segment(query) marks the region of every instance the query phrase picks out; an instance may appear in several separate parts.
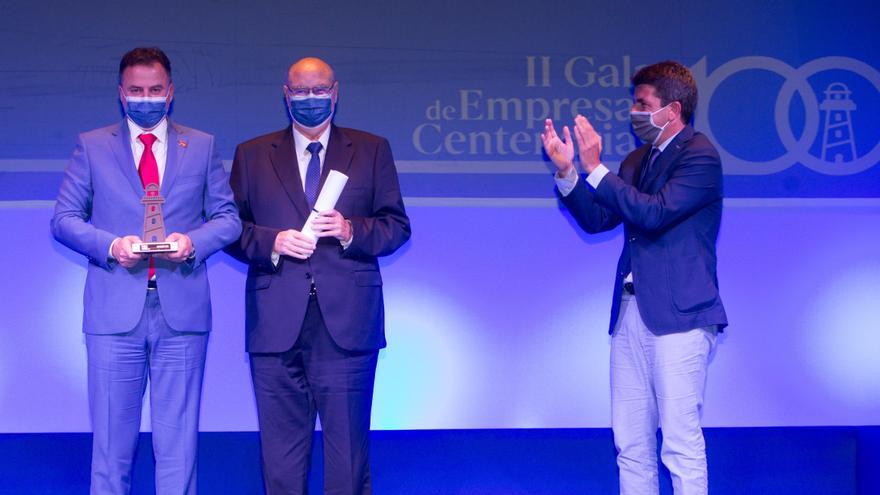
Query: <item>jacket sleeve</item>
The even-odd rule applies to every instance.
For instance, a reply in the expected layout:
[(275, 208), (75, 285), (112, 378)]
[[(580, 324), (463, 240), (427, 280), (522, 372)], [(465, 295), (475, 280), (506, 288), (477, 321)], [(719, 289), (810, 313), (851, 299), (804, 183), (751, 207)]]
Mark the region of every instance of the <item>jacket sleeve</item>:
[(722, 171), (719, 155), (710, 146), (709, 147), (687, 148), (677, 160), (669, 178), (659, 191), (653, 194), (642, 193), (613, 174), (606, 175), (594, 192), (596, 201), (618, 215), (627, 223), (644, 232), (658, 232), (688, 216), (704, 206), (722, 198)]
[[(574, 188), (567, 196), (562, 196), (557, 187), (557, 194), (578, 224), (583, 230), (591, 234), (611, 230), (621, 223), (621, 218), (610, 209), (596, 202), (595, 192), (587, 185), (582, 176), (576, 183)], [(617, 178), (613, 173), (608, 173), (602, 182), (610, 176)]]
[(241, 223), (241, 234), (238, 240), (226, 247), (225, 251), (236, 259), (250, 265), (254, 265), (265, 271), (274, 272), (276, 268), (271, 259), (275, 239), (280, 230), (257, 225), (254, 221), (249, 199), (250, 193), (247, 154), (240, 144), (236, 149), (230, 177), (230, 184)]
[(75, 251), (86, 256), (90, 262), (110, 271), (117, 264), (109, 256), (109, 249), (117, 235), (95, 227), (90, 221), (92, 215), (93, 187), (91, 179), (91, 165), (86, 147), (85, 140), (80, 136), (73, 154), (66, 168), (56, 202), (53, 216), (50, 222), (50, 229), (55, 239)]
[(406, 214), (400, 190), (399, 181), (389, 142), (383, 138), (377, 147), (374, 162), (372, 216), (354, 216), (349, 219), (352, 223), (353, 235), (352, 243), (343, 252), (344, 257), (376, 257), (391, 254), (406, 242), (411, 235), (410, 221)]
[(241, 225), (231, 189), (229, 183), (229, 178), (215, 149), (213, 136), (210, 140), (209, 160), (203, 199), (203, 208), (205, 223), (188, 233), (196, 252), (196, 257), (192, 266), (197, 266), (212, 254), (233, 242), (238, 238), (241, 231)]

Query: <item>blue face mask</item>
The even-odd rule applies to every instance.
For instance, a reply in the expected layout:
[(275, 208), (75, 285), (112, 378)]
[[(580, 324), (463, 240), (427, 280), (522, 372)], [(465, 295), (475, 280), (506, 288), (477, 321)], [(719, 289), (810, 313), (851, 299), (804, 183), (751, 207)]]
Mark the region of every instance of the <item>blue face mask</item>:
[(330, 118), (332, 111), (332, 97), (329, 95), (325, 97), (310, 97), (300, 98), (294, 97), (289, 100), (289, 111), (291, 116), (294, 121), (307, 128), (313, 128), (318, 127), (324, 123)]
[(140, 97), (126, 96), (127, 107), (126, 112), (127, 116), (136, 124), (143, 129), (150, 129), (156, 126), (165, 116), (167, 112), (167, 97)]

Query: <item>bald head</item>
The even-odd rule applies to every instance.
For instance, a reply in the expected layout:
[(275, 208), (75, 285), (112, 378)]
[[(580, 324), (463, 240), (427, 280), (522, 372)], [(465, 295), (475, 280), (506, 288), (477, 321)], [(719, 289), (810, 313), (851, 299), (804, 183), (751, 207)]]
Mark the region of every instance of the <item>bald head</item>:
[(287, 83), (283, 88), (294, 127), (311, 140), (316, 140), (330, 124), (338, 96), (338, 84), (331, 66), (319, 58), (307, 57), (296, 62), (288, 69)]
[(323, 60), (313, 57), (306, 57), (296, 62), (290, 66), (287, 76), (287, 82), (289, 87), (301, 87), (324, 86), (332, 85), (335, 81), (335, 74), (331, 66)]

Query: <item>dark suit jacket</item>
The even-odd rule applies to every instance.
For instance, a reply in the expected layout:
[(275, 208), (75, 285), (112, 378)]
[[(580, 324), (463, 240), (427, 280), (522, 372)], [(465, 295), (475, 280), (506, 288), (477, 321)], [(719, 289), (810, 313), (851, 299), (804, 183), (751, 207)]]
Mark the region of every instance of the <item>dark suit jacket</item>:
[(618, 318), (623, 279), (631, 269), (641, 316), (647, 327), (655, 334), (673, 333), (711, 325), (727, 326), (727, 319), (719, 294), (716, 272), (716, 243), (722, 213), (722, 170), (718, 153), (705, 136), (687, 125), (658, 157), (639, 188), (641, 169), (651, 149), (651, 145), (645, 145), (630, 153), (622, 163), (618, 174), (608, 173), (594, 191), (584, 180), (578, 180), (575, 189), (562, 200), (582, 228), (591, 233), (610, 230), (622, 222), (624, 226), (624, 246), (617, 267), (609, 332), (613, 329)]
[(297, 164), (291, 127), (240, 144), (236, 149), (231, 176), (231, 183), (243, 226), (241, 239), (226, 249), (230, 254), (249, 265), (246, 286), (246, 320), (247, 348), (249, 352), (282, 352), (291, 348), (297, 340), (307, 307), (311, 279), (315, 280), (318, 302), (329, 333), (340, 347), (352, 351), (375, 350), (385, 346), (382, 283), (377, 257), (392, 253), (407, 241), (411, 234), (409, 220), (405, 212), (390, 146), (386, 139), (357, 130), (332, 126), (322, 171), (321, 186), (332, 168), (350, 177), (335, 209), (352, 222), (354, 240), (344, 251), (336, 238), (320, 238), (316, 251), (307, 261), (283, 256), (276, 267), (270, 262), (276, 233), (289, 229), (301, 229), (309, 213)]

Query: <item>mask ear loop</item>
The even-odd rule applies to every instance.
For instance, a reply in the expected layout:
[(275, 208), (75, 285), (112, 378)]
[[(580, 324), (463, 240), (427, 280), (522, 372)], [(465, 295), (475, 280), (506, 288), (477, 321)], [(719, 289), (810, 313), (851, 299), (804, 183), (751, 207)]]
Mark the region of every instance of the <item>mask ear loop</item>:
[[(667, 105), (668, 109), (670, 112), (674, 112), (674, 110), (672, 107), (672, 104), (675, 103), (674, 101)], [(666, 125), (675, 121), (675, 117), (674, 113), (673, 114), (669, 119), (669, 120)]]
[(651, 123), (656, 127), (663, 129), (674, 119), (668, 119), (666, 123), (665, 122), (662, 126), (655, 123), (653, 119), (655, 114), (659, 114), (661, 112), (665, 110), (669, 110), (669, 108), (672, 103), (670, 103), (650, 114), (651, 119)]
[(654, 114), (659, 113), (664, 110), (671, 110), (670, 106), (675, 102), (671, 102), (662, 108), (650, 114), (651, 124), (660, 129), (660, 132), (655, 139), (654, 143), (652, 143), (653, 147), (657, 145), (657, 141), (670, 123), (674, 121), (674, 118), (669, 118), (669, 120), (661, 126), (657, 125), (654, 121)]
[(171, 105), (173, 100), (169, 100), (172, 94), (173, 83), (169, 80), (169, 85), (166, 91), (165, 99), (166, 111), (166, 116), (171, 110)]

